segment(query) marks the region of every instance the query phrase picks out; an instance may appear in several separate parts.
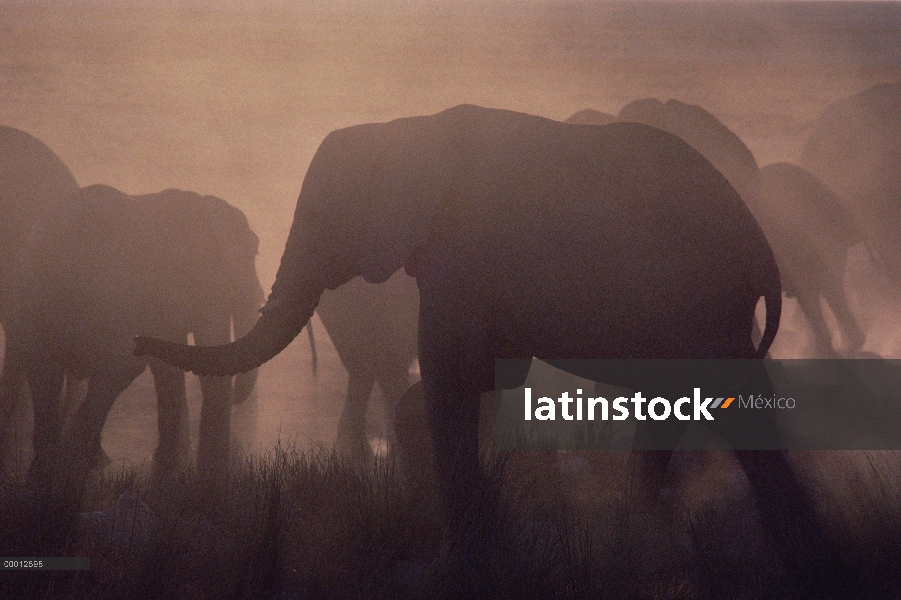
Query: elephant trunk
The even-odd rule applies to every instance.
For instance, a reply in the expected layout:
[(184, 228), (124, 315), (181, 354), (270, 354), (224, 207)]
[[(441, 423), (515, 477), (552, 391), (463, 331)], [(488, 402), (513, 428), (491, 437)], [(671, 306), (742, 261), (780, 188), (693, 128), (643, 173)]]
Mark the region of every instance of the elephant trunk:
[(312, 315), (318, 303), (322, 290), (309, 294), (305, 294), (301, 298), (271, 297), (266, 306), (261, 309), (262, 315), (254, 326), (246, 335), (232, 343), (218, 346), (201, 347), (169, 342), (149, 337), (139, 336), (135, 338), (135, 356), (155, 356), (174, 366), (204, 376), (229, 376), (250, 371), (259, 367), (283, 350), (301, 331)]

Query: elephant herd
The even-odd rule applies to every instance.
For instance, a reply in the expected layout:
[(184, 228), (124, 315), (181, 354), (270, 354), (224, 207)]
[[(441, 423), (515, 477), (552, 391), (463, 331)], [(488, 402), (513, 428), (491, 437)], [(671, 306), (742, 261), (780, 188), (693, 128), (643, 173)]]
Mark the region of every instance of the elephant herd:
[[(161, 428), (156, 467), (169, 470), (184, 458), (184, 381), (167, 364), (202, 375), (205, 390), (198, 466), (215, 476), (223, 468), (227, 439), (230, 375), (250, 373), (287, 347), (317, 310), (351, 376), (338, 444), (351, 453), (367, 452), (363, 427), (367, 400), (376, 381), (392, 406), (408, 387), (408, 365), (418, 354), (440, 495), (452, 531), (472, 521), (481, 474), (478, 456), (479, 394), (494, 389), (497, 358), (763, 358), (778, 331), (783, 293), (796, 297), (812, 328), (819, 357), (854, 356), (866, 340), (845, 299), (843, 276), (848, 247), (864, 241), (898, 288), (901, 281), (901, 84), (885, 84), (834, 104), (814, 123), (799, 166), (782, 163), (759, 168), (752, 153), (737, 136), (703, 108), (674, 101), (638, 100), (615, 116), (584, 110), (564, 123), (511, 111), (461, 105), (433, 115), (339, 129), (326, 136), (308, 168), (273, 290), (255, 319), (263, 297), (252, 265), (258, 242), (241, 213), (220, 199), (172, 190), (133, 198), (104, 185), (79, 189), (65, 167), (36, 139), (29, 155), (47, 194), (0, 240), (4, 327), (8, 333), (1, 406), (7, 412), (24, 377), (34, 398), (36, 428), (33, 473), (47, 472), (61, 447), (70, 448), (85, 471), (112, 402), (149, 362), (157, 379)], [(772, 535), (781, 536), (811, 523), (813, 508), (779, 451), (736, 451)], [(89, 378), (88, 398), (64, 433), (57, 404), (65, 376)], [(664, 478), (669, 452), (644, 452), (645, 471), (655, 485)], [(6, 177), (0, 184), (4, 213), (31, 202)], [(829, 304), (842, 339), (834, 341), (822, 313), (821, 299)], [(767, 318), (754, 344), (755, 308), (764, 297)], [(504, 385), (519, 386), (528, 374), (522, 371)], [(248, 391), (253, 375), (235, 387)], [(190, 331), (199, 345), (185, 344)]]
[[(809, 170), (787, 163), (778, 163), (759, 168), (754, 156), (740, 138), (703, 108), (673, 100), (662, 103), (655, 99), (644, 99), (627, 104), (617, 116), (590, 110), (581, 111), (570, 118), (568, 122), (584, 124), (606, 124), (618, 121), (638, 122), (662, 129), (680, 137), (705, 156), (727, 179), (740, 195), (763, 229), (779, 265), (785, 296), (796, 298), (813, 332), (816, 358), (834, 358), (857, 355), (865, 341), (865, 335), (850, 310), (845, 296), (843, 279), (848, 249), (856, 244), (873, 240), (864, 236), (851, 205), (843, 204), (838, 195), (813, 174), (824, 172), (803, 160)], [(827, 302), (836, 320), (844, 348), (840, 353), (823, 316), (820, 299)]]
[[(187, 405), (184, 374), (160, 361), (134, 357), (131, 339), (138, 332), (150, 332), (169, 340), (186, 340), (190, 332), (198, 343), (222, 343), (249, 330), (265, 297), (254, 268), (259, 243), (242, 212), (219, 198), (175, 190), (133, 197), (105, 185), (81, 188), (59, 158), (47, 146), (22, 131), (6, 127), (0, 129), (3, 230), (2, 280), (2, 315), (6, 346), (0, 388), (0, 414), (4, 449), (9, 451), (15, 431), (13, 417), (23, 384), (27, 381), (34, 413), (32, 477), (43, 478), (60, 464), (60, 457), (78, 457), (69, 468), (88, 470), (100, 454), (100, 435), (115, 398), (149, 365), (155, 378), (158, 406), (159, 442), (154, 459), (155, 474), (174, 473), (187, 464), (189, 448)], [(198, 469), (213, 475), (224, 468), (228, 456), (232, 378), (202, 378), (203, 401), (198, 452)], [(77, 408), (61, 403), (62, 390), (86, 379), (86, 396)], [(256, 376), (255, 370), (234, 379), (234, 399), (241, 400), (251, 392)]]

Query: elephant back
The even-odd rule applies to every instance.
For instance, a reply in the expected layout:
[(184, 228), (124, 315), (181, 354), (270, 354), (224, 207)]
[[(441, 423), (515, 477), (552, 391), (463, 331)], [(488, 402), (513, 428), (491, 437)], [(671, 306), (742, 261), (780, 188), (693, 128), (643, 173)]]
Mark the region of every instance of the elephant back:
[(875, 86), (830, 105), (814, 123), (802, 152), (802, 165), (822, 180), (837, 193), (841, 201), (853, 214), (886, 270), (886, 274), (897, 284), (901, 286), (901, 246), (898, 242), (898, 225), (901, 221), (901, 82)]
[[(468, 281), (466, 293), (494, 307), (466, 327), (506, 331), (533, 327), (536, 313), (541, 315), (541, 333), (531, 329), (528, 337), (547, 355), (576, 356), (630, 352), (629, 357), (697, 357), (718, 355), (726, 345), (734, 345), (736, 355), (756, 355), (749, 337), (754, 308), (761, 295), (767, 297), (767, 345), (777, 329), (780, 299), (779, 269), (763, 232), (737, 191), (709, 160), (679, 137), (652, 126), (628, 122), (592, 127), (576, 126), (535, 117), (485, 111), (460, 114), (460, 138), (484, 150), (459, 160), (453, 184), (440, 206), (429, 247), (418, 255), (419, 286), (424, 296), (439, 295), (455, 276)], [(614, 296), (641, 300), (586, 314), (582, 307), (596, 299)], [(538, 355), (510, 339), (502, 347), (472, 348), (477, 357), (513, 350), (524, 355)], [(687, 338), (658, 345), (650, 342), (679, 320)], [(585, 339), (562, 348), (559, 341), (589, 331), (605, 331), (604, 339)], [(732, 322), (747, 321), (747, 336), (738, 339)], [(491, 277), (470, 281), (469, 273), (491, 273)], [(707, 346), (699, 349), (695, 337), (703, 338)]]
[(607, 125), (617, 121), (617, 117), (611, 114), (591, 109), (584, 109), (572, 115), (564, 121), (566, 123), (584, 125)]
[(802, 165), (836, 191), (852, 211), (867, 213), (874, 203), (883, 202), (901, 203), (901, 128), (901, 83), (878, 85), (830, 105), (814, 123), (802, 152)]
[(621, 121), (640, 123), (661, 129), (681, 138), (711, 162), (726, 178), (738, 192), (747, 205), (753, 209), (757, 201), (760, 186), (758, 165), (753, 155), (741, 139), (714, 116), (703, 108), (671, 99), (665, 103), (649, 98), (634, 101), (623, 108), (617, 118)]

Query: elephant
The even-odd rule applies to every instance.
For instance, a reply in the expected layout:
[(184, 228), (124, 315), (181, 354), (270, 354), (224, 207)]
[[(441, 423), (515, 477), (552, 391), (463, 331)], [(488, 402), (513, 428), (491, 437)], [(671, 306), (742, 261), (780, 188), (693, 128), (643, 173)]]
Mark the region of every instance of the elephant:
[(901, 82), (877, 85), (831, 104), (814, 122), (802, 151), (801, 165), (819, 178), (835, 191), (843, 204), (854, 217), (883, 267), (897, 300), (901, 299), (901, 238), (897, 232), (901, 222)]
[(829, 304), (843, 337), (845, 346), (850, 353), (858, 352), (867, 338), (847, 305), (843, 279), (848, 249), (864, 240), (853, 216), (840, 202), (835, 193), (816, 177), (800, 167), (787, 163), (775, 163), (761, 168), (761, 190), (756, 215), (774, 252), (782, 274), (783, 290), (788, 297), (796, 297), (813, 330), (818, 356), (837, 358), (830, 333), (822, 314), (820, 296)]
[(853, 355), (864, 345), (865, 336), (848, 306), (843, 285), (844, 266), (849, 248), (861, 241), (853, 222), (835, 201), (835, 197), (826, 187), (798, 169), (782, 164), (761, 171), (752, 153), (737, 135), (703, 108), (671, 99), (664, 103), (654, 99), (641, 99), (626, 105), (617, 116), (620, 121), (638, 122), (662, 129), (680, 137), (701, 153), (720, 171), (739, 193), (763, 229), (775, 253), (786, 293), (796, 298), (813, 330), (817, 358), (833, 358), (838, 356), (833, 346), (832, 336), (822, 317), (820, 298), (826, 299), (832, 309), (844, 338), (847, 353)]
[(349, 375), (347, 396), (338, 428), (337, 449), (357, 460), (368, 458), (372, 453), (365, 434), (365, 420), (368, 403), (374, 384), (378, 383), (384, 396), (390, 426), (388, 449), (393, 455), (395, 446), (393, 420), (395, 407), (409, 385), (409, 368), (417, 353), (417, 324), (419, 312), (419, 294), (415, 280), (399, 270), (381, 285), (366, 282), (362, 277), (357, 277), (338, 288), (324, 293), (316, 309)]
[[(479, 393), (522, 385), (529, 369), (495, 382), (495, 359), (710, 358), (761, 359), (778, 331), (782, 297), (779, 270), (764, 234), (732, 185), (698, 152), (670, 133), (640, 124), (576, 125), (507, 110), (461, 105), (436, 114), (354, 126), (332, 132), (323, 140), (306, 173), (275, 283), (258, 322), (247, 336), (230, 344), (202, 348), (140, 335), (135, 340), (135, 354), (156, 357), (181, 368), (205, 375), (227, 375), (255, 368), (283, 350), (310, 319), (322, 294), (362, 275), (367, 282), (383, 282), (401, 268), (416, 279), (420, 295), (418, 353), (444, 518), (451, 538), (471, 536), (483, 515), (478, 492), (485, 485), (478, 454)], [(794, 477), (784, 451), (735, 449), (735, 454), (748, 476), (765, 526), (779, 544), (812, 539), (816, 518), (810, 498)], [(640, 453), (654, 484), (662, 481), (671, 451)], [(755, 306), (764, 297), (767, 322), (757, 349), (751, 337)], [(656, 427), (649, 421), (639, 421), (640, 428)]]
[(15, 259), (24, 242), (25, 236), (41, 215), (54, 201), (70, 196), (78, 190), (78, 185), (70, 170), (54, 152), (42, 142), (28, 133), (12, 127), (0, 126), (0, 322), (5, 323), (15, 299), (13, 294), (15, 273)]
[(605, 125), (613, 123), (617, 121), (617, 117), (608, 113), (603, 112), (592, 109), (584, 109), (567, 118), (564, 122), (572, 124), (595, 125)]
[[(16, 262), (28, 232), (47, 208), (55, 201), (69, 196), (78, 190), (76, 179), (60, 157), (41, 141), (24, 131), (9, 126), (0, 126), (0, 323), (8, 328), (8, 319), (15, 302), (14, 290), (16, 286)], [(9, 404), (6, 411), (0, 409), (0, 451), (10, 451), (9, 446), (19, 437), (17, 430), (25, 428), (13, 410), (16, 404)], [(0, 394), (19, 393), (19, 382), (8, 377), (0, 377)], [(66, 389), (70, 396), (77, 396), (80, 390), (70, 382)]]
[[(154, 477), (159, 482), (184, 466), (189, 447), (184, 373), (159, 361), (133, 357), (130, 340), (138, 333), (152, 333), (165, 339), (185, 341), (192, 332), (197, 343), (222, 343), (249, 331), (265, 298), (254, 267), (259, 244), (243, 213), (220, 198), (171, 189), (155, 194), (129, 196), (106, 185), (91, 185), (52, 205), (34, 227), (24, 249), (17, 300), (10, 323), (4, 373), (27, 378), (34, 406), (34, 456), (29, 475), (38, 482), (72, 482), (83, 485), (99, 445), (103, 425), (116, 398), (149, 364), (155, 379), (158, 401), (159, 442), (154, 457)], [(201, 377), (203, 400), (197, 463), (200, 475), (209, 482), (222, 481), (228, 461), (232, 380), (226, 377)], [(58, 402), (65, 372), (89, 380), (86, 398), (65, 430), (60, 420)], [(234, 380), (234, 395), (249, 395), (256, 377), (255, 368)], [(5, 405), (16, 400), (13, 394), (0, 398)]]
[(635, 100), (623, 107), (617, 117), (618, 121), (637, 122), (656, 127), (678, 136), (706, 157), (726, 178), (754, 213), (756, 207), (760, 183), (758, 164), (752, 153), (740, 138), (713, 115), (701, 107), (671, 99), (664, 103), (652, 98)]

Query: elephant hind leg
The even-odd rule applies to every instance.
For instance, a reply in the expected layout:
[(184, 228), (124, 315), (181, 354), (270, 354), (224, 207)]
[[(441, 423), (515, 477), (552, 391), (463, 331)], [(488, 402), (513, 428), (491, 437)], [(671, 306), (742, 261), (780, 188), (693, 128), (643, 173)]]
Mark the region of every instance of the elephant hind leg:
[(28, 477), (33, 480), (49, 480), (53, 475), (53, 470), (63, 456), (60, 447), (62, 435), (62, 423), (60, 417), (60, 398), (63, 388), (65, 373), (64, 367), (60, 364), (51, 364), (31, 360), (26, 375), (32, 398), (32, 406), (34, 418), (33, 442), (34, 456)]
[(144, 363), (129, 361), (121, 364), (116, 368), (91, 376), (89, 380), (88, 391), (84, 401), (76, 413), (65, 433), (62, 449), (64, 458), (60, 461), (63, 469), (61, 482), (74, 487), (68, 488), (79, 496), (89, 473), (95, 465), (96, 452), (99, 447), (103, 428), (112, 406), (121, 393), (138, 377), (145, 367)]
[(685, 431), (686, 425), (680, 421), (669, 420), (660, 422), (647, 420), (638, 422), (632, 447), (638, 451), (638, 466), (634, 488), (634, 492), (640, 500), (650, 506), (655, 506), (665, 499), (665, 490), (671, 490), (678, 484), (679, 474), (672, 472), (669, 468), (674, 450)]
[[(65, 378), (65, 393), (61, 408), (61, 414), (62, 426), (64, 430), (74, 417), (78, 409), (84, 401), (87, 395), (89, 383), (87, 378), (79, 379), (73, 376), (71, 372), (67, 372)], [(97, 445), (93, 452), (95, 457), (94, 462), (94, 467), (98, 469), (104, 468), (112, 462), (110, 458), (100, 444), (99, 439)]]
[(375, 379), (367, 373), (355, 370), (349, 375), (347, 395), (338, 425), (336, 447), (339, 452), (356, 461), (363, 460), (369, 460), (372, 456), (372, 450), (367, 438), (365, 429), (366, 415), (370, 397), (375, 385)]

